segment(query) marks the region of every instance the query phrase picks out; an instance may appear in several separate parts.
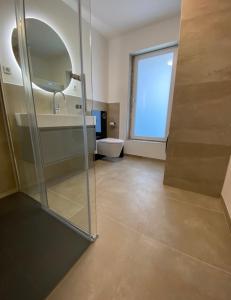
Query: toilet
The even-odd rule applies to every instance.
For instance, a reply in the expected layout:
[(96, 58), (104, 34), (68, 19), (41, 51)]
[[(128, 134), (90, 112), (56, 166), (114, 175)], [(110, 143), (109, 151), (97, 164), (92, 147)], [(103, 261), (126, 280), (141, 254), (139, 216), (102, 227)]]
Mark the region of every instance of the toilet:
[(112, 138), (104, 138), (96, 141), (97, 150), (97, 154), (102, 155), (107, 157), (112, 158), (120, 157), (124, 146), (124, 140)]

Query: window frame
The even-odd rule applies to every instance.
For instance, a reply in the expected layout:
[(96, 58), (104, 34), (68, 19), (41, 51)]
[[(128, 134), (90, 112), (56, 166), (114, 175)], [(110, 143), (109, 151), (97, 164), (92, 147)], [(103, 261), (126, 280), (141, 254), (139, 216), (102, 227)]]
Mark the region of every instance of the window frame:
[[(130, 85), (130, 107), (129, 130), (129, 139), (136, 140), (144, 141), (161, 142), (166, 142), (168, 137), (171, 116), (173, 96), (175, 81), (176, 66), (177, 58), (177, 53), (178, 49), (177, 44), (167, 47), (161, 48), (157, 50), (147, 51), (137, 54), (131, 55), (131, 62)], [(171, 81), (169, 93), (169, 100), (168, 105), (167, 118), (165, 130), (165, 138), (154, 137), (150, 137), (138, 136), (134, 135), (134, 131), (135, 115), (136, 109), (137, 75), (137, 68), (139, 60), (145, 58), (157, 56), (161, 54), (170, 53), (168, 52), (173, 52), (173, 63), (172, 68)]]

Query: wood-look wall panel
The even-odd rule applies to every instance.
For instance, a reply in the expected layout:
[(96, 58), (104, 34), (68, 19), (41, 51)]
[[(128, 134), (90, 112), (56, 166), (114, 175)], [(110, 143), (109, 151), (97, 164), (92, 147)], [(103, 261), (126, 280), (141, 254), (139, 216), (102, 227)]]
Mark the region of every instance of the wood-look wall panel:
[(231, 9), (231, 1), (229, 0), (182, 0), (182, 20), (187, 19), (197, 18), (198, 17), (212, 14), (216, 13), (220, 11), (225, 11)]
[(231, 73), (231, 61), (227, 59), (230, 55), (231, 42), (230, 35), (231, 26), (230, 17), (230, 11), (222, 11), (218, 17), (216, 14), (203, 16), (188, 20), (182, 20), (181, 25), (181, 37), (180, 41), (178, 67), (176, 78), (176, 84), (179, 85), (213, 82), (222, 81), (229, 81)]
[(173, 186), (215, 196), (220, 195), (231, 150), (231, 40), (230, 36), (231, 28), (231, 1), (223, 0), (182, 0), (182, 17), (177, 69), (168, 147), (164, 183)]
[[(172, 111), (171, 130), (170, 136), (174, 141), (183, 142), (207, 144), (213, 144), (231, 146), (231, 119), (230, 115), (231, 109), (231, 81), (227, 81), (223, 82), (213, 82), (191, 85), (176, 86), (174, 97), (177, 101), (174, 102), (174, 106)], [(227, 108), (221, 112), (220, 110), (223, 106)]]
[(230, 148), (225, 146), (178, 142), (170, 141), (165, 175), (165, 184), (192, 191), (212, 196), (219, 196), (220, 192), (222, 188), (226, 172), (227, 165), (229, 160)]
[[(108, 119), (107, 129), (107, 133), (108, 137), (113, 138), (119, 138), (119, 131), (120, 113), (120, 103), (108, 103)], [(110, 123), (110, 122), (114, 122), (115, 124), (115, 126), (111, 126)]]

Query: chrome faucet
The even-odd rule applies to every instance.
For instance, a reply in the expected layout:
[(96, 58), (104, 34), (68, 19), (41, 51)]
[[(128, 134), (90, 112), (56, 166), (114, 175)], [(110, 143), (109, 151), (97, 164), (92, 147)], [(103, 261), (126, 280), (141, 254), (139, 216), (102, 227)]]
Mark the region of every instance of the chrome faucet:
[(65, 103), (65, 94), (61, 91), (57, 91), (59, 92), (54, 92), (53, 95), (53, 103), (52, 101), (53, 105), (53, 114), (56, 114), (60, 112), (60, 108), (59, 101), (56, 106), (56, 103), (55, 98), (56, 94), (60, 93), (63, 97)]

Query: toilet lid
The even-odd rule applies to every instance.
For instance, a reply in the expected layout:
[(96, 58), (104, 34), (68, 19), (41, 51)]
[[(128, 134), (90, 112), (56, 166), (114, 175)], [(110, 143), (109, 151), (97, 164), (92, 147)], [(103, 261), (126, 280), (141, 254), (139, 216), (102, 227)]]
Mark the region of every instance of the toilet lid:
[(124, 140), (112, 138), (106, 138), (98, 140), (97, 139), (97, 143), (101, 142), (106, 143), (116, 143), (123, 144), (124, 142)]

